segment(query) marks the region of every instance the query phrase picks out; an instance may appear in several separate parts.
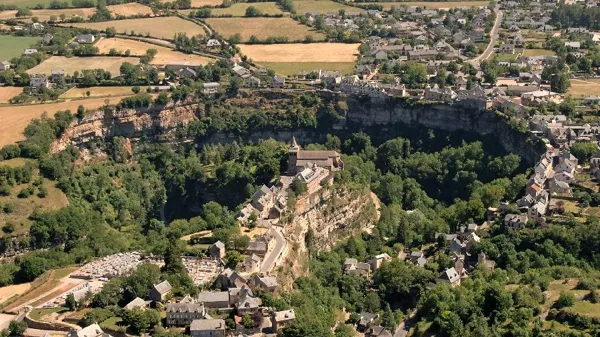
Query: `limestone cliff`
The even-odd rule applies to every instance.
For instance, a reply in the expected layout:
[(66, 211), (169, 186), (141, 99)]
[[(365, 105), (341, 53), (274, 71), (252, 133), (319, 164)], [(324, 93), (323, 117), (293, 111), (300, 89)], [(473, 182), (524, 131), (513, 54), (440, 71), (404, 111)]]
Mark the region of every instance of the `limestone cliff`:
[[(322, 141), (327, 133), (341, 134), (363, 130), (368, 132), (374, 138), (388, 139), (400, 135), (402, 130), (416, 126), (453, 132), (464, 132), (493, 137), (506, 151), (519, 154), (530, 164), (535, 163), (544, 149), (539, 140), (532, 134), (519, 132), (512, 127), (505, 116), (493, 111), (475, 111), (451, 104), (425, 103), (409, 99), (392, 97), (380, 98), (360, 97), (324, 91), (318, 93), (322, 99), (337, 102), (337, 106), (344, 106), (340, 121), (329, 130), (253, 130), (248, 134), (244, 134), (244, 138), (255, 141), (270, 138), (286, 141), (294, 134), (298, 140), (304, 143)], [(119, 136), (134, 138), (145, 136), (159, 136), (168, 140), (176, 129), (202, 117), (211, 108), (203, 103), (185, 102), (161, 107), (154, 107), (149, 109), (127, 110), (102, 109), (78, 121), (73, 122), (60, 139), (53, 144), (52, 152), (60, 151), (70, 144), (83, 145), (92, 141)], [(273, 92), (254, 92), (249, 97), (228, 99), (219, 103), (222, 109), (274, 110), (285, 111), (291, 101), (297, 99), (300, 94)], [(232, 133), (215, 133), (207, 136), (203, 141), (209, 143), (221, 143), (239, 139), (239, 135)]]
[(379, 202), (376, 196), (367, 189), (349, 189), (345, 187), (332, 187), (319, 191), (309, 196), (302, 197), (297, 200), (294, 218), (286, 226), (286, 237), (292, 245), (280, 277), (284, 279), (294, 280), (292, 276), (303, 275), (306, 271), (306, 262), (309, 250), (313, 252), (330, 249), (339, 241), (357, 233), (365, 231), (370, 231), (375, 224), (379, 217), (377, 206)]

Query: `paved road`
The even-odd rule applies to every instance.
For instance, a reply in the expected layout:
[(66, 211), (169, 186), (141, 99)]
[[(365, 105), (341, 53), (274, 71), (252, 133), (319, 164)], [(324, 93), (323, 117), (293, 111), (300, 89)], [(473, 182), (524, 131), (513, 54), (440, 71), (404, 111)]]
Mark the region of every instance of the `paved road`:
[(405, 337), (412, 326), (414, 322), (413, 321), (414, 318), (416, 314), (416, 309), (412, 314), (399, 324), (394, 334), (394, 337)]
[(490, 41), (487, 47), (482, 54), (475, 58), (470, 61), (474, 63), (479, 63), (479, 62), (487, 59), (492, 53), (494, 49), (495, 44), (498, 37), (498, 31), (502, 22), (503, 12), (498, 9), (494, 9), (496, 15), (496, 19), (492, 28), (490, 32)]
[(274, 240), (275, 238), (275, 245), (274, 249), (267, 253), (260, 268), (260, 272), (268, 273), (272, 270), (280, 254), (282, 254), (287, 244), (287, 243), (282, 233), (280, 228), (275, 227), (271, 227), (275, 233)]

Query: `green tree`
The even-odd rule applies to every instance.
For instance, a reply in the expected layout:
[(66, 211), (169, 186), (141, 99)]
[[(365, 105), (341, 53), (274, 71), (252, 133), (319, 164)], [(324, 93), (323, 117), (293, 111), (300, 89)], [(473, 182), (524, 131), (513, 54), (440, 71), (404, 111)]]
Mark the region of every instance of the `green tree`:
[(68, 294), (65, 300), (65, 304), (67, 308), (71, 311), (76, 311), (78, 307), (78, 304), (73, 294)]
[(246, 8), (245, 15), (247, 17), (257, 17), (262, 15), (262, 12), (257, 8), (253, 6), (249, 6)]

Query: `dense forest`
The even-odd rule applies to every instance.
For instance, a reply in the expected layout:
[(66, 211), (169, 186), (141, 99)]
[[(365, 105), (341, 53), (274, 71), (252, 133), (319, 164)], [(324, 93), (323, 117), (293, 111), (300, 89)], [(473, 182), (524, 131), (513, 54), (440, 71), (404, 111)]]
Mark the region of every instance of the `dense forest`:
[(551, 19), (552, 17), (551, 23), (559, 28), (578, 27), (584, 27), (592, 30), (596, 30), (600, 29), (600, 7), (587, 7), (583, 4), (577, 4), (575, 5), (566, 5), (560, 6), (552, 12)]

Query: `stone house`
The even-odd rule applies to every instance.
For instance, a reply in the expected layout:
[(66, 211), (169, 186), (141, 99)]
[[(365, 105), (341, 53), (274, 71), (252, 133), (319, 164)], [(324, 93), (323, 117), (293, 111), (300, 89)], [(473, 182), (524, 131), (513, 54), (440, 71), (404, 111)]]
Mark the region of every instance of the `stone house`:
[(43, 74), (35, 74), (30, 76), (30, 81), (29, 85), (33, 90), (37, 91), (41, 89), (42, 88), (49, 88), (50, 86), (50, 81), (49, 81), (47, 76)]
[(244, 87), (255, 88), (260, 87), (261, 80), (258, 78), (254, 76), (249, 76), (243, 79), (243, 85)]
[(216, 82), (209, 82), (207, 83), (203, 83), (202, 86), (202, 90), (203, 94), (207, 95), (211, 95), (219, 92), (220, 84)]
[(209, 255), (214, 258), (219, 259), (224, 259), (226, 253), (225, 246), (221, 241), (217, 241), (217, 242), (210, 246), (209, 249)]
[(224, 308), (229, 308), (230, 304), (229, 291), (221, 291), (219, 292), (202, 292), (198, 295), (197, 300), (199, 303), (203, 303), (206, 308), (217, 308), (215, 309)]
[(452, 286), (459, 286), (461, 282), (461, 277), (454, 267), (452, 267), (441, 273), (439, 280), (440, 282), (444, 282), (448, 283)]
[(246, 250), (246, 254), (250, 255), (255, 254), (260, 257), (264, 257), (268, 251), (272, 249), (275, 242), (273, 238), (273, 234), (272, 229), (270, 231), (252, 240), (249, 244)]
[(58, 81), (62, 80), (60, 79), (64, 80), (65, 76), (65, 71), (62, 69), (58, 69), (56, 70), (52, 70), (51, 73), (51, 81), (55, 83)]
[(515, 46), (512, 44), (502, 44), (498, 49), (499, 53), (510, 54), (514, 54), (515, 52)]
[(211, 48), (220, 47), (221, 45), (221, 43), (216, 39), (209, 39), (206, 44), (207, 47)]
[(76, 330), (72, 329), (67, 333), (67, 337), (113, 337), (102, 330), (98, 324), (92, 324), (80, 330)]
[(509, 214), (507, 214), (504, 219), (504, 225), (507, 227), (517, 229), (524, 227), (527, 223), (529, 218), (525, 215)]
[(141, 298), (140, 297), (136, 297), (136, 298), (123, 307), (123, 309), (128, 310), (140, 309), (141, 310), (145, 309), (149, 303)]
[(225, 332), (226, 327), (224, 319), (198, 319), (191, 322), (190, 327), (190, 335), (193, 337), (223, 337), (226, 335)]
[(171, 292), (172, 288), (172, 287), (169, 282), (165, 280), (165, 281), (162, 282), (153, 286), (154, 287), (150, 289), (149, 295), (149, 299), (156, 302), (160, 302), (164, 301)]
[(272, 330), (275, 332), (279, 331), (284, 328), (290, 325), (295, 319), (295, 313), (293, 309), (288, 310), (280, 311), (272, 311), (271, 314)]
[(549, 185), (550, 193), (555, 194), (567, 194), (571, 195), (572, 194), (572, 190), (570, 186), (567, 182), (562, 181), (558, 181), (554, 179), (550, 179)]
[(203, 303), (198, 302), (188, 303), (183, 303), (168, 303), (166, 310), (166, 322), (167, 326), (176, 326), (183, 327), (187, 326), (191, 324), (193, 320), (204, 319), (206, 315), (206, 311)]
[(259, 290), (266, 292), (273, 293), (277, 291), (278, 287), (278, 283), (276, 278), (272, 276), (267, 276), (255, 275), (255, 277), (250, 281), (250, 285), (254, 291)]
[(285, 78), (280, 76), (274, 76), (270, 81), (270, 87), (273, 88), (284, 88), (285, 86)]
[(3, 61), (1, 62), (0, 63), (0, 70), (7, 70), (11, 68), (11, 63), (8, 61)]
[(370, 266), (372, 271), (379, 269), (381, 265), (385, 262), (389, 261), (392, 259), (387, 253), (383, 253), (383, 254), (376, 255), (374, 258), (369, 261), (368, 262)]
[(259, 271), (262, 259), (255, 254), (253, 254), (244, 259), (243, 265), (244, 263), (244, 270), (249, 273), (254, 273)]
[(187, 67), (185, 68), (179, 69), (177, 72), (177, 77), (180, 79), (192, 78), (196, 78), (197, 76), (197, 75), (196, 71), (191, 68)]
[(95, 36), (91, 34), (81, 34), (75, 37), (75, 41), (80, 44), (93, 44), (95, 41)]

